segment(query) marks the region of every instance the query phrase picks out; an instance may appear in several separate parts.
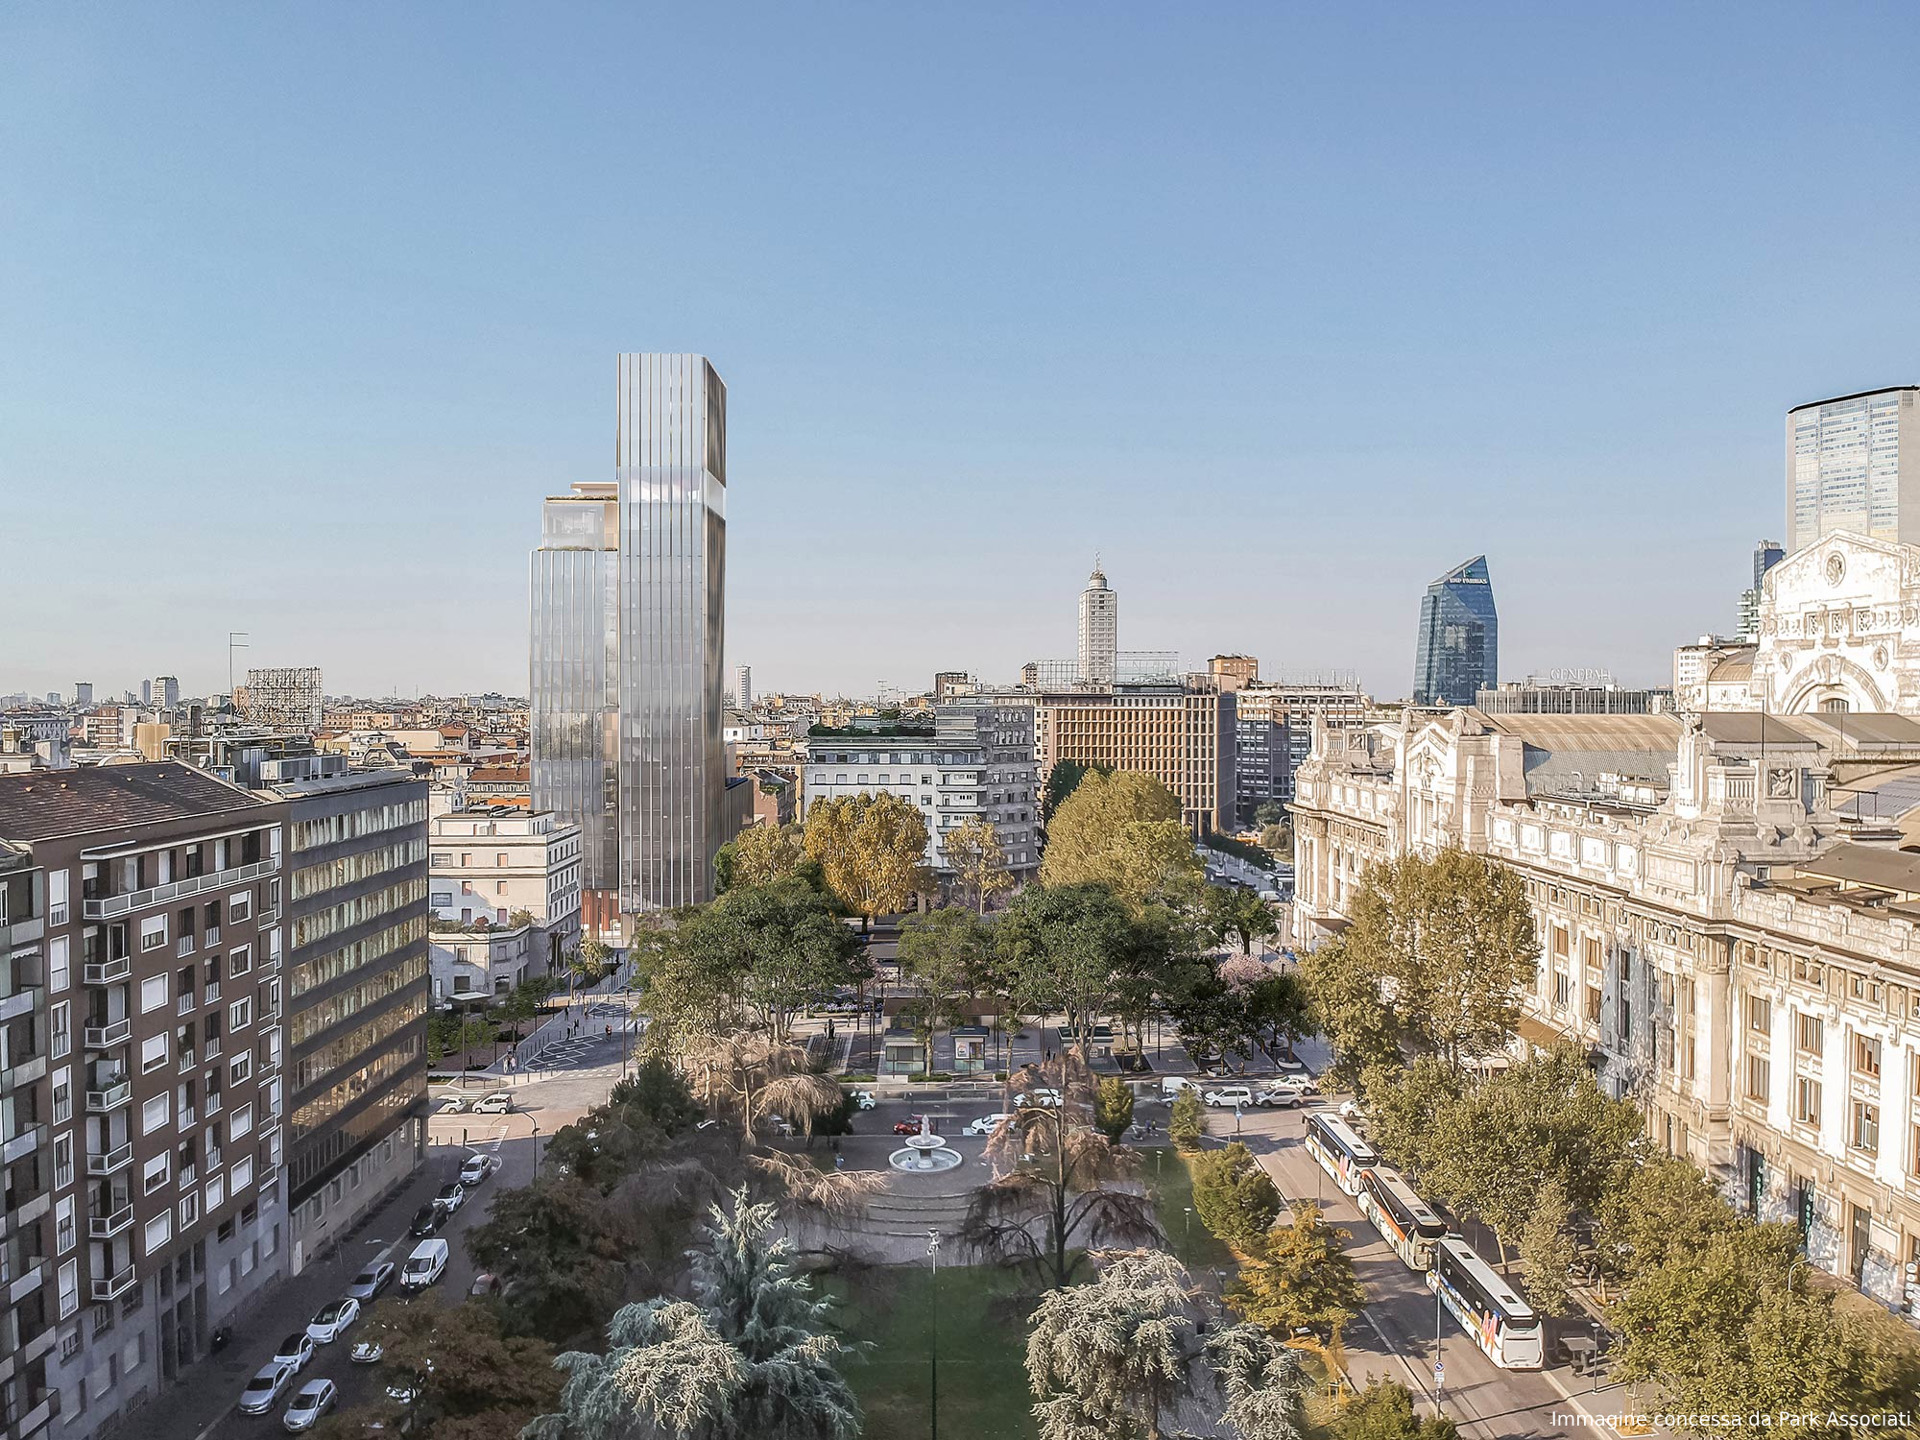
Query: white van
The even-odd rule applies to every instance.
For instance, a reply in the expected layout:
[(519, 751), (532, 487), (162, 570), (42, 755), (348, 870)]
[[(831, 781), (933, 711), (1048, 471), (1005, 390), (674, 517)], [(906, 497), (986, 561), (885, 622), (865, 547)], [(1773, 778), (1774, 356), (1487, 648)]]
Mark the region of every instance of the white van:
[(471, 1111), (475, 1114), (503, 1114), (511, 1112), (513, 1108), (513, 1097), (509, 1091), (496, 1091), (481, 1097), (472, 1104)]
[(1203, 1087), (1190, 1077), (1169, 1075), (1163, 1078), (1161, 1085), (1163, 1098), (1170, 1101), (1176, 1098), (1182, 1090), (1202, 1091)]
[(431, 1238), (422, 1241), (414, 1250), (401, 1271), (400, 1284), (403, 1289), (417, 1291), (426, 1288), (441, 1278), (447, 1267), (450, 1253), (449, 1244), (445, 1239)]

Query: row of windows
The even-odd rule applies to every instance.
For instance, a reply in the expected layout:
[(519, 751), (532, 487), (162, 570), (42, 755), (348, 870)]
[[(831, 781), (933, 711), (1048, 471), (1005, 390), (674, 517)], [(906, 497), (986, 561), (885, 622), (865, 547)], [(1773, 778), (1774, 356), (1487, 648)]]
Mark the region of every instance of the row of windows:
[(292, 945), (299, 948), (383, 914), (423, 902), (426, 897), (428, 881), (414, 878), (295, 919), (292, 923)]
[(377, 962), (395, 951), (424, 938), (428, 932), (425, 917), (412, 917), (394, 926), (334, 951), (294, 966), (288, 980), (291, 996), (296, 997), (364, 966)]
[(294, 1069), (293, 1087), (297, 1091), (318, 1081), (356, 1056), (420, 1019), (424, 1013), (424, 996), (418, 1005), (399, 1005), (297, 1060)]
[[(297, 1140), (410, 1066), (424, 1062), (421, 1036), (406, 1037), (397, 1047), (380, 1054), (296, 1110), (290, 1120), (291, 1134)], [(382, 1102), (382, 1108), (404, 1108), (416, 1098), (415, 1090), (402, 1087)], [(424, 1089), (424, 1074), (419, 1088)]]
[(422, 800), (371, 807), (339, 815), (295, 822), (292, 827), (293, 850), (299, 852), (404, 827), (424, 824), (427, 818), (426, 800)]
[(293, 898), (297, 900), (407, 866), (424, 862), (427, 857), (427, 841), (421, 838), (297, 869), (293, 876)]
[[(394, 1112), (403, 1110), (417, 1101), (425, 1092), (424, 1071), (415, 1085), (402, 1085), (383, 1097), (379, 1103), (354, 1118), (341, 1128), (327, 1131), (306, 1148), (296, 1147), (288, 1171), (290, 1187), (293, 1192), (316, 1180), (351, 1149), (395, 1127)], [(341, 1178), (336, 1178), (329, 1187), (333, 1203), (339, 1203), (343, 1193)], [(390, 1135), (386, 1145), (393, 1143)]]
[(289, 1022), (289, 1042), (296, 1047), (335, 1024), (420, 980), (427, 972), (427, 961), (425, 955), (415, 955), (398, 966), (382, 969), (308, 1009), (296, 1011)]

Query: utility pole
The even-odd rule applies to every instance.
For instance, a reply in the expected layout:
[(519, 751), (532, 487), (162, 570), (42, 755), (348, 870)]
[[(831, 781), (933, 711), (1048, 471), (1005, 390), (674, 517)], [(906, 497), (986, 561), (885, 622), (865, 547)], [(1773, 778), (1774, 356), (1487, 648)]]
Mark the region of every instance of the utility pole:
[(938, 1392), (937, 1385), (938, 1317), (939, 1309), (937, 1289), (938, 1258), (941, 1236), (937, 1227), (928, 1230), (928, 1250), (932, 1263), (930, 1370), (930, 1440), (938, 1440)]

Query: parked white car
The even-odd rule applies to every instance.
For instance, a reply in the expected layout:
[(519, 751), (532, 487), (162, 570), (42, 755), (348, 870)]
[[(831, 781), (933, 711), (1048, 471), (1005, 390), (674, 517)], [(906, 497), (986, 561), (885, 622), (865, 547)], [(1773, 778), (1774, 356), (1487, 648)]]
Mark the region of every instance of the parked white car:
[(491, 1172), (497, 1163), (494, 1158), (482, 1153), (477, 1153), (468, 1157), (462, 1166), (459, 1178), (462, 1189), (479, 1185)]
[(307, 1335), (317, 1344), (327, 1344), (339, 1338), (359, 1317), (360, 1305), (356, 1298), (346, 1297), (331, 1303), (318, 1312), (307, 1328)]
[(987, 1136), (996, 1132), (1001, 1125), (1012, 1116), (1007, 1112), (995, 1112), (977, 1118), (964, 1127), (963, 1134), (969, 1136)]
[(850, 1092), (856, 1103), (857, 1109), (861, 1111), (868, 1111), (874, 1109), (877, 1103), (875, 1096), (871, 1091), (860, 1090)]
[(1250, 1087), (1243, 1085), (1238, 1086), (1228, 1086), (1206, 1092), (1203, 1096), (1204, 1103), (1211, 1107), (1251, 1106), (1255, 1101)]
[(305, 1384), (290, 1403), (283, 1417), (283, 1426), (288, 1432), (299, 1433), (312, 1429), (335, 1402), (337, 1391), (333, 1381), (325, 1379), (316, 1379)]
[(1365, 1120), (1365, 1108), (1359, 1100), (1350, 1098), (1341, 1102), (1337, 1108), (1337, 1113), (1343, 1119), (1350, 1120)]
[(503, 1114), (511, 1112), (514, 1108), (512, 1095), (505, 1091), (496, 1091), (481, 1097), (472, 1104), (471, 1111), (476, 1114)]

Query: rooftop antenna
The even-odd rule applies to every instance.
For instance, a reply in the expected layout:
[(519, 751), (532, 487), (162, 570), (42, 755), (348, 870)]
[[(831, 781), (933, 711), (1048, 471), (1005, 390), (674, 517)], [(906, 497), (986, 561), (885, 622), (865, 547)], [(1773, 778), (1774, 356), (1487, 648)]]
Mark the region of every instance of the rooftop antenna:
[(229, 684), (228, 695), (229, 707), (233, 708), (233, 694), (235, 686), (234, 661), (234, 651), (239, 648), (251, 648), (247, 643), (249, 632), (229, 632), (228, 654)]

